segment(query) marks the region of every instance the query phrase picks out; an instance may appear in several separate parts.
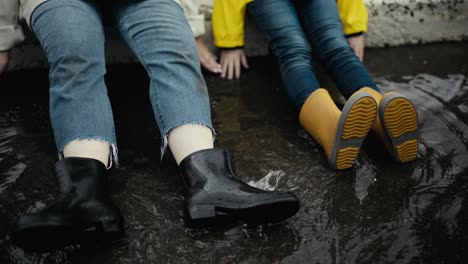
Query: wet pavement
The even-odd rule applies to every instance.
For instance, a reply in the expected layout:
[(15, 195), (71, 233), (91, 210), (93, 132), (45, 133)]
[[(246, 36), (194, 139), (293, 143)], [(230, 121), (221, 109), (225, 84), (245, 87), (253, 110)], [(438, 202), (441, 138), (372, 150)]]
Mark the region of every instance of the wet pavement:
[[(241, 179), (264, 188), (295, 191), (303, 204), (296, 216), (279, 225), (255, 228), (235, 226), (212, 230), (185, 228), (183, 220), (182, 184), (175, 163), (168, 159), (160, 164), (159, 139), (147, 94), (148, 81), (142, 68), (135, 65), (109, 66), (107, 81), (114, 111), (120, 155), (120, 168), (111, 170), (113, 196), (123, 211), (126, 221), (126, 236), (121, 241), (100, 250), (87, 250), (74, 246), (55, 252), (41, 254), (24, 251), (12, 244), (8, 236), (8, 223), (16, 216), (41, 209), (53, 201), (57, 188), (50, 169), (57, 159), (48, 116), (47, 72), (43, 70), (10, 72), (0, 79), (0, 263), (308, 263), (464, 263), (468, 257), (468, 42), (396, 48), (367, 49), (366, 64), (383, 91), (396, 91), (406, 94), (418, 108), (421, 137), (417, 161), (405, 164), (393, 163), (378, 140), (371, 135), (366, 141), (354, 168), (346, 171), (335, 171), (327, 166), (324, 154), (312, 139), (299, 127), (295, 111), (282, 90), (274, 60), (268, 57), (250, 58), (251, 69), (239, 80), (228, 82), (211, 75), (206, 76), (211, 95), (214, 125), (219, 133), (216, 144), (233, 151)], [(327, 78), (322, 78), (325, 88), (333, 86)], [(336, 95), (336, 100), (341, 104), (344, 99)]]

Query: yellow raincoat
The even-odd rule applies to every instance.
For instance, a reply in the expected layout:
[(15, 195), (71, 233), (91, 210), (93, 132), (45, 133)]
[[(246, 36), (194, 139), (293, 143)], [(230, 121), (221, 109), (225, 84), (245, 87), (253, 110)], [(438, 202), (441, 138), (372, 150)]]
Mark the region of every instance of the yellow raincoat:
[[(246, 5), (254, 0), (215, 0), (213, 9), (212, 20), (213, 32), (215, 45), (218, 47), (228, 48), (244, 46), (244, 21)], [(366, 7), (363, 0), (338, 0), (337, 4), (345, 35), (350, 35), (367, 31), (367, 24), (368, 16)]]

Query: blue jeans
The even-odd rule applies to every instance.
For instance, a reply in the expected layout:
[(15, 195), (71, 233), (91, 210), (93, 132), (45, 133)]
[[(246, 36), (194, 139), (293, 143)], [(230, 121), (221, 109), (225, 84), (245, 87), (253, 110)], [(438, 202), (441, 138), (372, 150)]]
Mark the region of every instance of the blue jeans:
[[(64, 146), (71, 141), (78, 139), (93, 139), (107, 141), (116, 151), (116, 139), (112, 112), (104, 80), (104, 76), (106, 72), (104, 52), (104, 34), (101, 10), (96, 1), (70, 0), (49, 0), (38, 7), (34, 12), (32, 18), (32, 28), (46, 53), (50, 66), (50, 115), (56, 143), (59, 153), (63, 151)], [(125, 41), (143, 64), (150, 78), (149, 96), (154, 110), (154, 115), (162, 137), (162, 154), (167, 146), (167, 134), (173, 128), (188, 123), (205, 125), (213, 131), (207, 88), (200, 67), (193, 35), (180, 6), (172, 0), (122, 0), (113, 2), (111, 12), (113, 20), (113, 26), (117, 28)], [(131, 87), (121, 87), (126, 90)]]
[(247, 9), (249, 14), (266, 37), (273, 54), (277, 57), (283, 82), (288, 95), (299, 110), (310, 94), (320, 87), (316, 78), (308, 38), (319, 59), (324, 63), (324, 67), (331, 76), (344, 96), (348, 98), (356, 91), (361, 88), (367, 86), (379, 91), (379, 89), (372, 79), (363, 65), (355, 55), (344, 35), (335, 0), (256, 0), (248, 4)]

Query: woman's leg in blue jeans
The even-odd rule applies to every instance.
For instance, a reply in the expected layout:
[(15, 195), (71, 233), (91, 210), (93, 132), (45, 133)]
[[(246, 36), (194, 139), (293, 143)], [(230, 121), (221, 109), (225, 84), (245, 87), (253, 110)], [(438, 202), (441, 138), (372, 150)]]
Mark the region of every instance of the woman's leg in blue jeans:
[(32, 28), (46, 53), (50, 66), (49, 76), (50, 80), (50, 116), (58, 151), (66, 156), (73, 156), (95, 158), (106, 164), (109, 157), (109, 145), (113, 146), (114, 151), (116, 142), (114, 128), (113, 117), (104, 80), (105, 69), (104, 46), (104, 35), (100, 15), (96, 7), (85, 1), (61, 0), (55, 0), (46, 2), (38, 7), (33, 14), (32, 21)]
[(366, 87), (370, 87), (379, 92), (379, 89), (372, 79), (362, 63), (359, 60), (350, 47), (344, 34), (338, 12), (336, 1), (326, 0), (303, 0), (298, 8), (303, 26), (306, 31), (311, 42), (312, 47), (316, 50), (319, 57), (324, 64), (326, 70), (332, 77), (345, 98), (349, 98), (352, 94), (361, 88)]
[(309, 46), (308, 41), (303, 31), (295, 8), (290, 0), (257, 0), (248, 4), (247, 9), (249, 14), (266, 37), (272, 51), (278, 61), (282, 79), (288, 95), (299, 110), (311, 93), (320, 87), (315, 75), (314, 67)]
[(202, 76), (193, 35), (181, 7), (174, 0), (145, 0), (143, 1), (124, 1), (117, 5), (114, 11), (115, 24), (126, 42), (137, 56), (146, 69), (151, 79), (150, 88), (150, 98), (156, 119), (163, 141), (162, 150), (163, 154), (168, 143), (178, 163), (187, 155), (198, 150), (213, 148), (213, 132), (207, 87)]
[(96, 6), (87, 1), (65, 0), (49, 0), (37, 7), (32, 16), (32, 27), (46, 54), (50, 64), (50, 115), (58, 151), (65, 157), (55, 164), (54, 173), (58, 182), (59, 195), (52, 205), (32, 214), (22, 215), (15, 222), (11, 231), (11, 238), (22, 247), (35, 250), (51, 250), (78, 243), (103, 243), (120, 238), (123, 234), (123, 219), (119, 209), (113, 202), (108, 189), (108, 177), (106, 167), (109, 157), (109, 145), (116, 151), (113, 118), (104, 81), (105, 68), (104, 51), (104, 37), (100, 15)]
[(163, 153), (167, 142), (179, 166), (186, 189), (185, 202), (187, 225), (208, 225), (224, 223), (228, 221), (238, 221), (262, 223), (278, 222), (291, 216), (297, 212), (299, 205), (297, 198), (293, 194), (274, 191), (269, 192), (256, 189), (241, 181), (236, 175), (231, 155), (221, 149), (213, 149), (213, 133), (207, 88), (202, 75), (192, 32), (180, 6), (174, 0), (148, 0), (134, 1), (130, 0), (119, 5), (114, 11), (115, 23), (127, 43), (144, 65), (151, 79), (150, 96), (156, 118), (163, 140)]

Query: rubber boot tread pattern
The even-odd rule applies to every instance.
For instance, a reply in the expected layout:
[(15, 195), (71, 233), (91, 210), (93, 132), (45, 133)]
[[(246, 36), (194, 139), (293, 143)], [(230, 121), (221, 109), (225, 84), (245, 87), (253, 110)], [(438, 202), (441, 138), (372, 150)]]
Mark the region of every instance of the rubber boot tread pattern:
[(359, 148), (353, 147), (347, 147), (349, 148), (340, 149), (338, 152), (336, 165), (337, 169), (344, 169), (352, 167), (359, 153)]
[[(407, 99), (403, 97), (396, 97), (388, 102), (385, 106), (384, 112), (381, 115), (381, 120), (383, 116), (383, 125), (393, 146), (393, 151), (394, 159), (400, 162), (408, 162), (416, 159), (418, 147), (417, 132), (418, 118), (416, 110), (412, 103)], [(413, 133), (412, 138), (402, 142), (397, 140), (397, 138), (403, 135)]]
[(337, 150), (337, 154), (334, 166), (337, 169), (347, 169), (352, 167), (359, 153), (362, 142), (371, 128), (375, 119), (377, 108), (375, 101), (369, 96), (364, 96), (358, 99), (351, 107), (348, 112), (342, 114), (347, 114), (342, 130), (340, 141), (344, 142), (347, 140), (351, 140), (358, 139), (357, 143), (354, 143), (354, 146), (347, 146)]
[(390, 102), (385, 110), (385, 123), (388, 131), (392, 137), (398, 137), (405, 133), (417, 130), (417, 117), (416, 112), (412, 104), (403, 98), (399, 98), (394, 100)]
[(417, 155), (418, 143), (416, 139), (412, 140), (404, 142), (404, 143), (397, 146), (397, 151), (398, 159), (402, 162), (407, 162), (411, 161), (415, 159)]
[(355, 103), (355, 104), (350, 111), (346, 120), (343, 130), (342, 138), (346, 139), (354, 137), (359, 137), (357, 138), (365, 137), (373, 123), (376, 111), (376, 104), (372, 99), (368, 98), (363, 98)]

